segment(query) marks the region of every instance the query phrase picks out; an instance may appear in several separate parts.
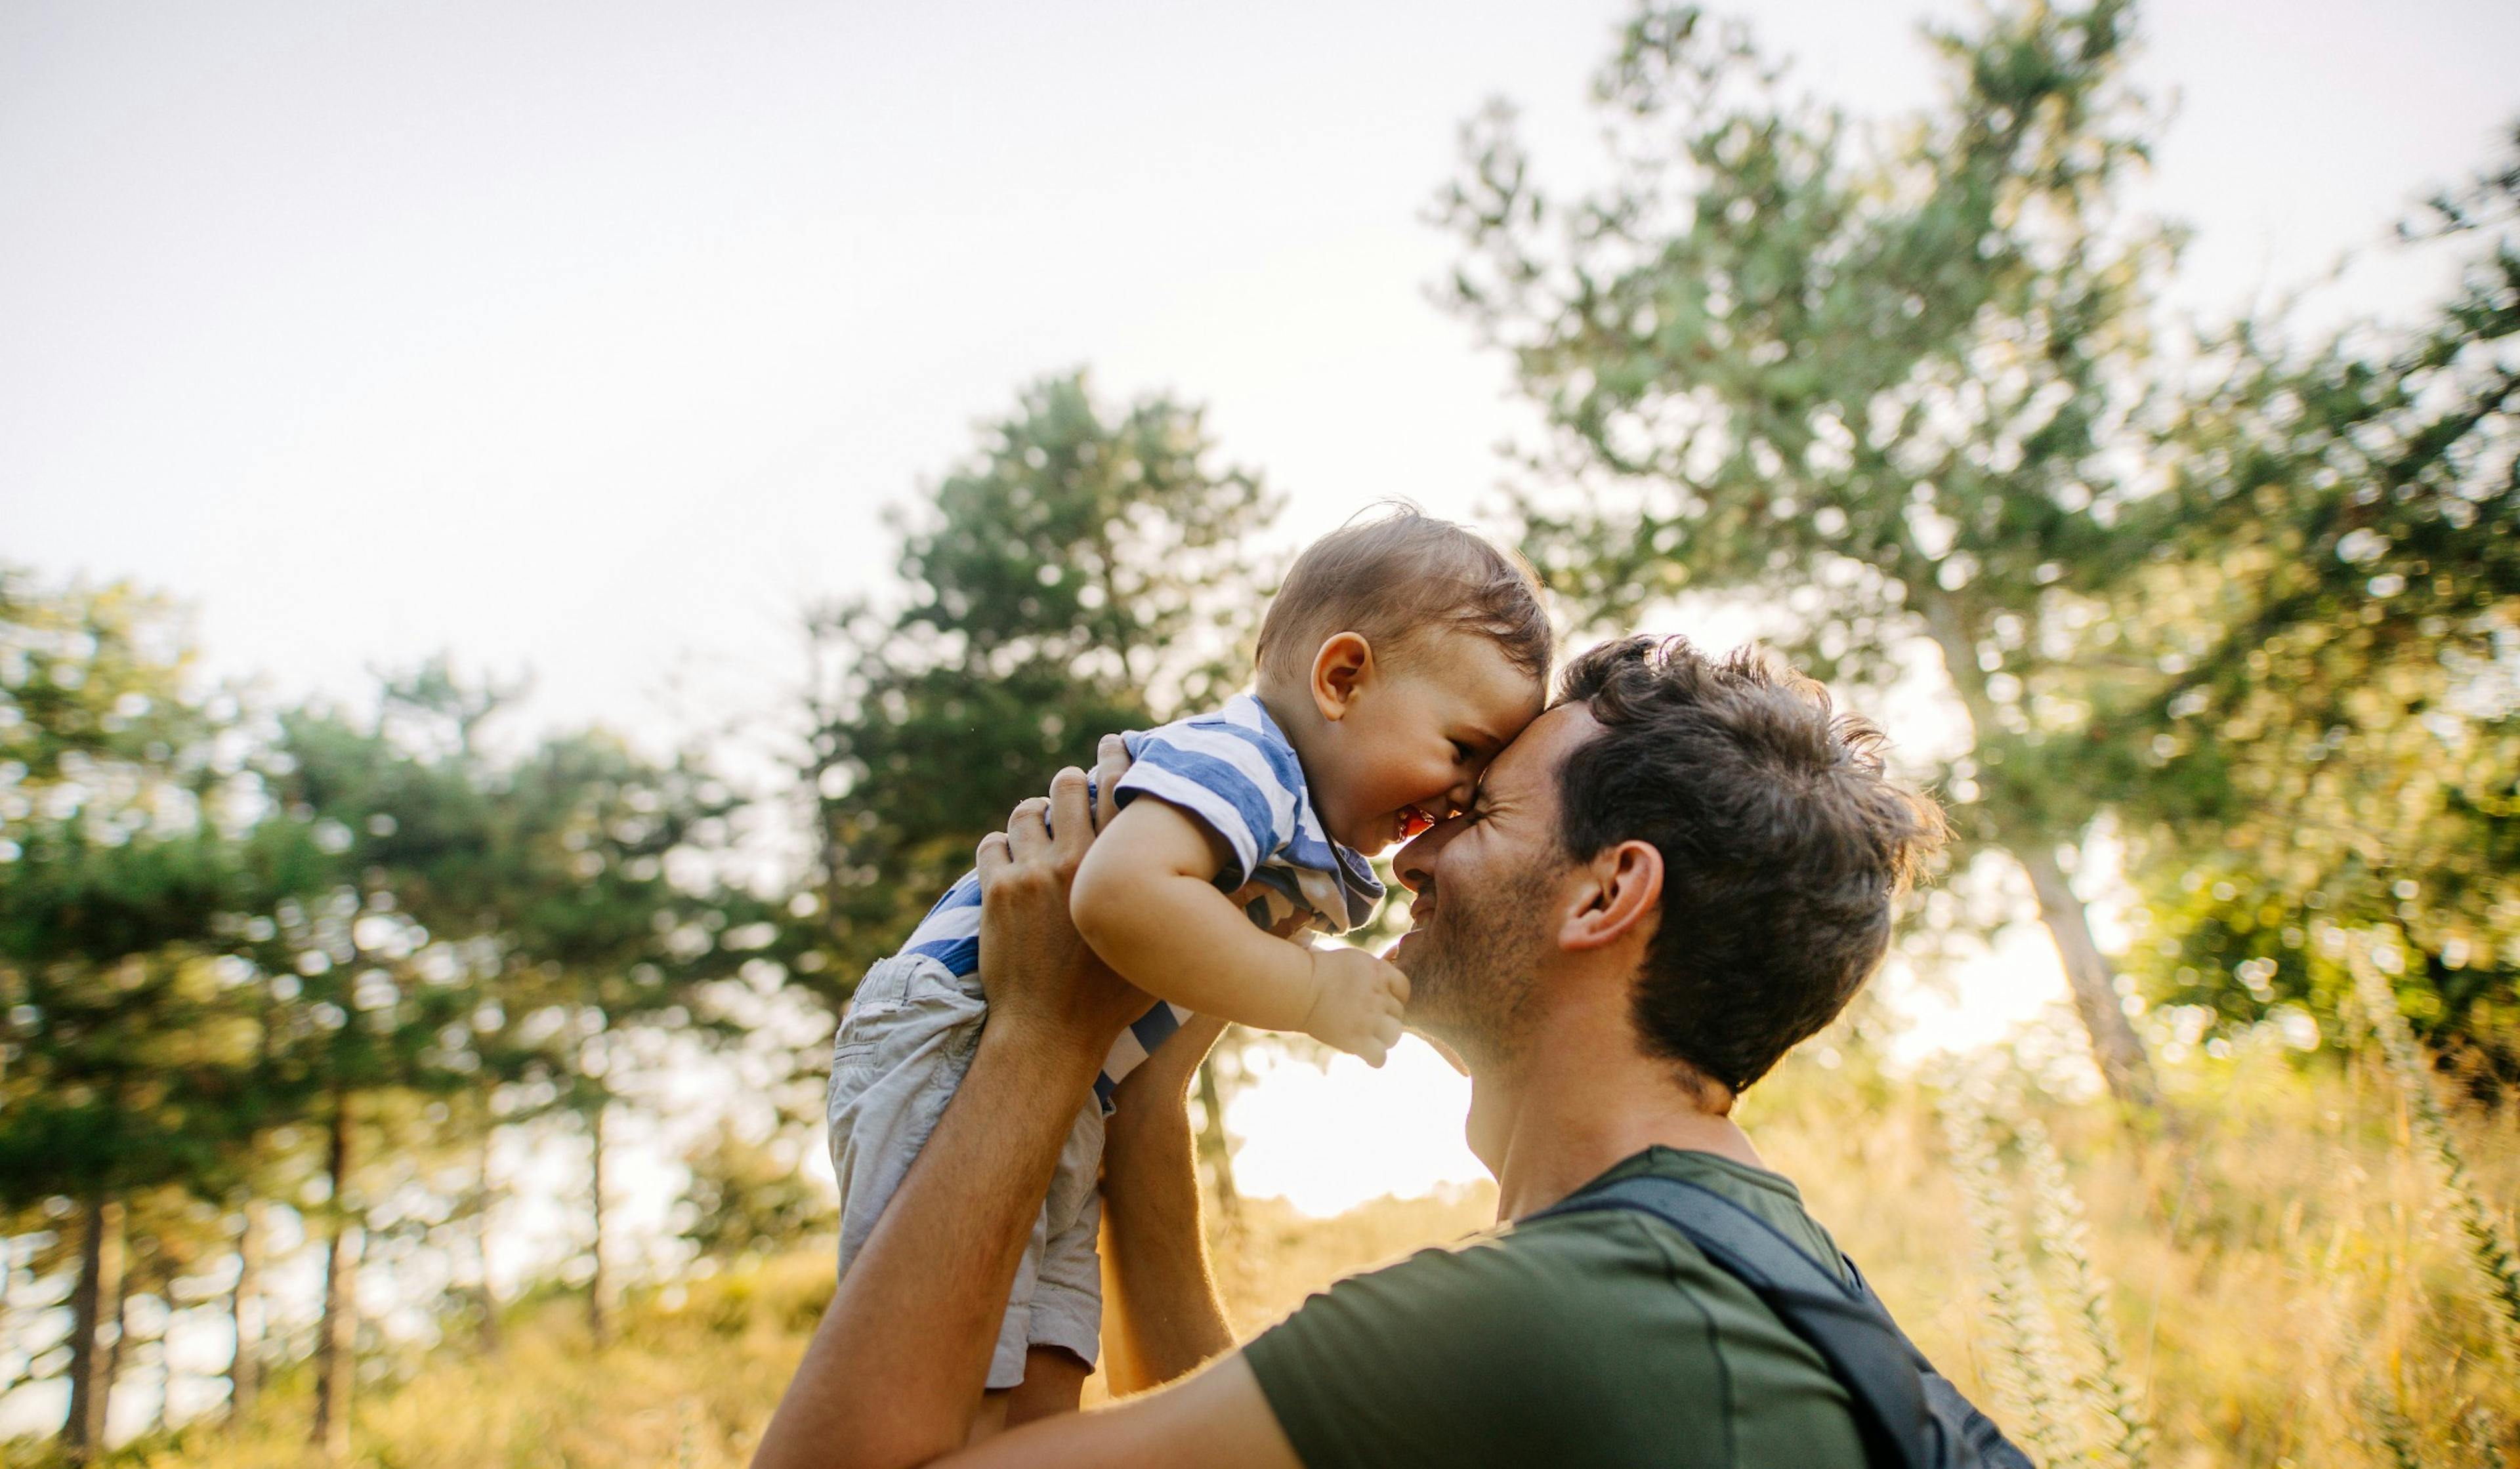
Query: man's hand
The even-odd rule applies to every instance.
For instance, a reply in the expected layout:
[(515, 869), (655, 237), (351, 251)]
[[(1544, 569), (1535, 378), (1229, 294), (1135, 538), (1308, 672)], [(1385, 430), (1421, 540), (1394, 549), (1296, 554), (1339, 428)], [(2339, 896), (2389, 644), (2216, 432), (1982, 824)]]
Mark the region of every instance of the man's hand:
[(1069, 915), (1068, 891), (1095, 829), (1083, 773), (1071, 767), (1054, 777), (1050, 798), (1028, 798), (1012, 813), (1007, 831), (985, 837), (976, 851), (982, 901), (979, 953), (981, 980), (990, 1005), (991, 1024), (1061, 1052), (1089, 1053), (1098, 1064), (1121, 1027), (1149, 1008), (1151, 999), (1114, 974), (1079, 936)]
[(1395, 966), (1361, 950), (1333, 948), (1313, 951), (1315, 995), (1301, 1030), (1329, 1045), (1364, 1058), (1371, 1065), (1379, 1068), (1402, 1034), (1402, 1016), (1410, 990), (1409, 977)]

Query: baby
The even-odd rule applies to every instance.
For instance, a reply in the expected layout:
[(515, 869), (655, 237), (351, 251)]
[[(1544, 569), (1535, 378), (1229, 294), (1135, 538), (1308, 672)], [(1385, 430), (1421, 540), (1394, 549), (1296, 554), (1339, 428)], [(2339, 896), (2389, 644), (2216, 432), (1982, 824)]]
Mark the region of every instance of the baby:
[[(1113, 792), (1119, 811), (1088, 851), (1069, 900), (1079, 933), (1113, 969), (1162, 1002), (1121, 1035), (1070, 1135), (1019, 1268), (986, 1381), (993, 1391), (1021, 1385), (1030, 1347), (1059, 1348), (1092, 1365), (1099, 1346), (1098, 1180), (1103, 1122), (1116, 1083), (1195, 1011), (1265, 1029), (1304, 1032), (1378, 1066), (1399, 1037), (1408, 981), (1395, 967), (1360, 950), (1309, 948), (1304, 929), (1337, 933), (1367, 921), (1383, 892), (1366, 858), (1466, 806), (1488, 763), (1542, 708), (1552, 639), (1530, 568), (1464, 528), (1406, 509), (1328, 535), (1301, 554), (1261, 625), (1254, 694), (1237, 695), (1221, 710), (1126, 736), (1132, 763)], [(978, 978), (979, 884), (968, 873), (945, 894), (897, 955), (874, 964), (855, 992), (837, 1034), (828, 1111), (841, 1198), (840, 1266), (844, 1271), (933, 1129), (970, 1060), (987, 1006)]]

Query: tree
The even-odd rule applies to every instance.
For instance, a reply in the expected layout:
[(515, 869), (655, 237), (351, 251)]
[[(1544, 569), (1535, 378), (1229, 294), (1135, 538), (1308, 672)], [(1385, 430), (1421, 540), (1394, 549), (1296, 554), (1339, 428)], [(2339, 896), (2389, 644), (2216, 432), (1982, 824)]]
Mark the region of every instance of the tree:
[(100, 1327), (119, 1317), (127, 1286), (125, 1211), (138, 1194), (212, 1186), (231, 1157), (237, 1061), (224, 971), (211, 960), (217, 920), (233, 889), (232, 851), (204, 808), (218, 798), (207, 751), (211, 724), (187, 688), (188, 647), (168, 609), (122, 587), (44, 591), (10, 573), (0, 577), (0, 791), (10, 825), (0, 848), (0, 1209), (16, 1210), (57, 1195), (76, 1201), (79, 1246), (69, 1337), (70, 1406), (62, 1432), (67, 1452), (81, 1459), (101, 1447), (119, 1338), (112, 1353), (100, 1352)]
[(2425, 329), (2406, 334), (2365, 328), (2298, 356), (2271, 334), (2242, 329), (2221, 346), (2228, 370), (2179, 424), (2178, 551), (2138, 578), (2134, 594), (2178, 615), (2144, 619), (2187, 674), (2119, 720), (2145, 767), (2124, 778), (2155, 942), (2137, 951), (2159, 995), (2251, 1024), (2284, 1002), (2331, 1015), (2349, 987), (2340, 929), (2391, 925), (2410, 958), (2400, 981), (2405, 1011), (2434, 1045), (2476, 1046), (2490, 1075), (2520, 1081), (2520, 469), (2515, 469), (2520, 385), (2520, 134), (2509, 155), (2471, 186), (2439, 196), (2408, 235), (2484, 241), (2459, 289)]
[(241, 934), (237, 947), (276, 1005), (264, 1066), (274, 1088), (305, 1098), (305, 1114), (320, 1127), (326, 1196), (319, 1223), (324, 1242), (324, 1309), (317, 1340), (313, 1439), (333, 1458), (349, 1451), (349, 1398), (355, 1377), (355, 1281), (362, 1243), (361, 1146), (401, 1098), (466, 1090), (479, 1073), (467, 1023), (484, 999), (480, 966), (471, 960), (466, 942), (483, 937), (496, 913), (492, 793), (481, 786), (464, 741), (430, 738), (427, 733), (436, 694), (390, 688), (375, 715), (361, 719), (321, 704), (282, 714), (260, 771), (272, 807), (249, 843), (257, 890), (271, 902), (269, 915)]
[(2073, 697), (2043, 690), (2051, 630), (2080, 617), (2143, 564), (2166, 532), (2140, 511), (2159, 487), (2145, 474), (2148, 287), (2171, 263), (2176, 237), (2120, 210), (2119, 184), (2144, 156), (2147, 116), (2122, 76), (2131, 20), (2123, 2), (2082, 6), (2018, 5), (1990, 15), (1976, 34), (1934, 33), (1952, 82), (1940, 109), (1910, 126), (1866, 137), (1836, 113), (1791, 100), (1739, 27), (1713, 23), (1693, 9), (1647, 10), (1631, 22), (1595, 87), (1610, 136), (1611, 181), (1567, 202), (1540, 190), (1502, 104), (1464, 130), (1465, 168), (1439, 207), (1465, 249), (1447, 298), (1512, 359), (1521, 390), (1544, 413), (1551, 438), (1527, 466), (1545, 484), (1518, 494), (1532, 555), (1558, 589), (1596, 618), (1626, 618), (1650, 600), (1689, 589), (1753, 597), (1778, 614), (1783, 650), (1819, 675), (1887, 684), (1918, 644), (1936, 649), (1975, 742), (1945, 782), (1959, 832), (2017, 859), (2059, 952), (2101, 1074), (2121, 1100), (2150, 1102), (2152, 1072), (2058, 852), (2083, 834), (2100, 803), (2074, 773), (2091, 708), (2087, 669), (2072, 669)]
[(588, 1292), (589, 1331), (599, 1345), (608, 1338), (606, 1223), (606, 1119), (629, 1057), (619, 1045), (624, 1030), (662, 1023), (691, 1034), (719, 1029), (697, 1019), (700, 989), (735, 973), (777, 935), (770, 923), (730, 924), (709, 890), (677, 886), (674, 863), (724, 843), (726, 820), (740, 803), (728, 787), (690, 756), (659, 766), (598, 731), (546, 739), (509, 780), (500, 859), (504, 875), (505, 998), (518, 1012), (545, 1008), (560, 1017), (545, 1054), (568, 1108), (581, 1118), (589, 1140), (592, 1276)]
[(811, 1132), (782, 1127), (766, 1139), (751, 1138), (731, 1123), (724, 1123), (684, 1160), (692, 1178), (677, 1215), (678, 1233), (702, 1256), (724, 1259), (786, 1246), (800, 1237), (836, 1228), (836, 1211), (830, 1193), (811, 1184), (798, 1165), (799, 1153)]
[[(487, 1147), (497, 1130), (556, 1106), (585, 1118), (600, 1149), (602, 1110), (643, 1056), (617, 1042), (634, 1030), (712, 1036), (730, 1023), (702, 1003), (709, 986), (742, 975), (780, 936), (770, 902), (726, 888), (708, 859), (738, 799), (689, 756), (661, 765), (598, 733), (555, 736), (516, 760), (496, 756), (480, 734), (509, 691), (457, 678), (442, 661), (383, 684), (366, 710), (311, 702), (265, 715), (194, 690), (173, 612), (125, 589), (45, 589), (12, 572), (0, 577), (0, 1215), (41, 1235), (33, 1268), (72, 1283), (67, 1349), (73, 1402), (64, 1434), (73, 1456), (98, 1446), (116, 1365), (163, 1345), (107, 1329), (136, 1298), (144, 1323), (176, 1279), (198, 1290), (207, 1260), (233, 1256), (231, 1412), (248, 1413), (260, 1383), (257, 1333), (263, 1203), (295, 1198), (322, 1256), (323, 1309), (314, 1351), (314, 1439), (336, 1458), (348, 1451), (360, 1264), (461, 1230), (486, 1267)], [(9, 1325), (41, 1334), (52, 1329), (10, 1303)], [(485, 1336), (496, 1320), (484, 1269), (478, 1294)], [(596, 1259), (603, 1261), (599, 1152)]]

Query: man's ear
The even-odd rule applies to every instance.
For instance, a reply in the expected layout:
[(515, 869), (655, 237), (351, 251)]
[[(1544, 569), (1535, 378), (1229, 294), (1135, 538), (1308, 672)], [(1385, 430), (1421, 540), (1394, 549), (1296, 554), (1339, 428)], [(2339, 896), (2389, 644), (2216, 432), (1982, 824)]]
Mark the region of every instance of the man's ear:
[(1611, 946), (1633, 935), (1649, 936), (1658, 920), (1664, 868), (1662, 855), (1651, 843), (1631, 839), (1606, 849), (1589, 862), (1578, 865), (1575, 903), (1560, 925), (1559, 944), (1567, 950), (1593, 950)]
[(1372, 650), (1366, 637), (1353, 631), (1342, 631), (1326, 640), (1318, 650), (1312, 666), (1310, 691), (1324, 720), (1334, 723), (1342, 720), (1351, 709), (1359, 691), (1373, 678), (1375, 670)]

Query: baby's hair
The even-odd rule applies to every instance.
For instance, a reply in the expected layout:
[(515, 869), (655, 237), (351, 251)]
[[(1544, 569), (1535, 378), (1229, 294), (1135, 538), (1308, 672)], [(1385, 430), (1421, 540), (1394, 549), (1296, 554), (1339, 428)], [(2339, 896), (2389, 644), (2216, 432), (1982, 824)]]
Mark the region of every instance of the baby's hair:
[(1536, 573), (1522, 557), (1465, 527), (1427, 515), (1406, 502), (1394, 502), (1368, 512), (1309, 546), (1297, 558), (1262, 620), (1256, 657), (1263, 678), (1304, 679), (1320, 644), (1337, 632), (1353, 631), (1368, 639), (1379, 659), (1396, 660), (1425, 634), (1448, 630), (1475, 633), (1491, 640), (1513, 665), (1545, 684), (1552, 661), (1553, 641)]

